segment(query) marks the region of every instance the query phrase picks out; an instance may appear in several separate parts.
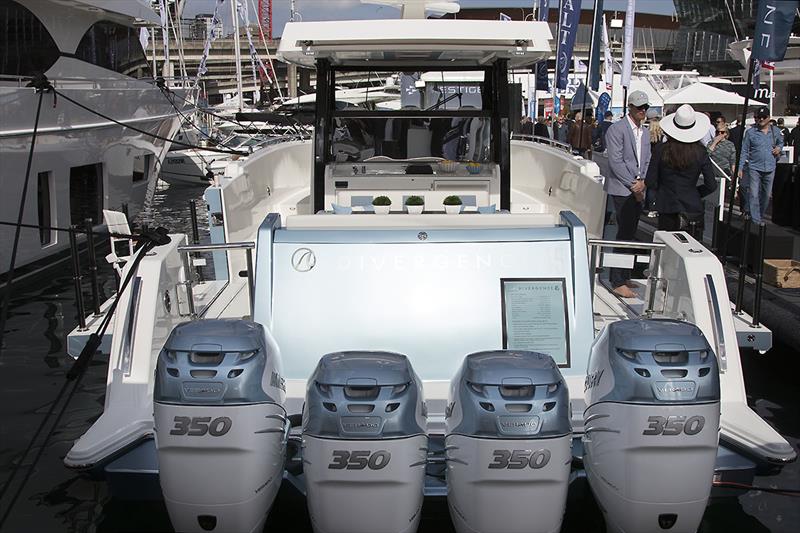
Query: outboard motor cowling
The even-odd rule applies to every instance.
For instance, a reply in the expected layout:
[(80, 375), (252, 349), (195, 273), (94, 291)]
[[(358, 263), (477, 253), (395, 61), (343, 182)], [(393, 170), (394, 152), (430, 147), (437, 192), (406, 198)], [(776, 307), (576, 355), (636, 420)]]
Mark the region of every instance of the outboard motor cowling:
[(448, 501), (452, 520), (458, 533), (517, 533), (559, 532), (564, 514), (572, 455), (569, 393), (558, 367), (549, 355), (534, 352), (500, 350), (475, 353), (467, 356), (459, 372), (451, 382), (450, 398), (446, 412), (446, 445)]
[(662, 319), (639, 319), (614, 322), (603, 330), (593, 345), (585, 384), (584, 445), (584, 464), (588, 479), (605, 518), (609, 531), (639, 533), (668, 531), (694, 533), (700, 524), (711, 488), (717, 451), (720, 410), (720, 385), (716, 358), (700, 329), (691, 323)]
[(285, 391), (277, 349), (260, 324), (242, 320), (199, 320), (176, 325), (161, 352), (157, 364), (154, 394), (155, 435), (158, 452), (160, 483), (171, 522), (177, 532), (245, 532), (260, 531), (282, 481), (285, 449), (289, 423), (283, 406)]
[(307, 501), (314, 531), (320, 533), (411, 533), (417, 530), (422, 505), (428, 444), (422, 384), (404, 355), (386, 352), (352, 351), (324, 355), (308, 383), (303, 419), (303, 460), (307, 486)]

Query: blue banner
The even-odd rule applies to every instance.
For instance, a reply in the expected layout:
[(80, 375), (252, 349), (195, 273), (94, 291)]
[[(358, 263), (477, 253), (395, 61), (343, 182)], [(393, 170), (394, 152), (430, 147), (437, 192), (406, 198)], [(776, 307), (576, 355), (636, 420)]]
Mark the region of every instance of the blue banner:
[(611, 97), (609, 93), (605, 92), (600, 95), (598, 100), (598, 104), (596, 110), (595, 117), (598, 122), (602, 122), (603, 118), (605, 114), (608, 110), (611, 102)]
[(581, 8), (581, 0), (561, 0), (559, 11), (558, 40), (558, 51), (556, 61), (556, 88), (562, 90), (566, 89), (568, 76), (575, 42), (577, 34)]
[(603, 18), (604, 0), (595, 0), (594, 13), (594, 19), (592, 27), (594, 32), (592, 36), (591, 44), (589, 68), (589, 87), (595, 91), (599, 91), (600, 73), (601, 39), (603, 28)]
[[(536, 75), (535, 90), (550, 91), (548, 76), (547, 61), (545, 60), (537, 63), (535, 69)], [(538, 9), (537, 10), (537, 21), (547, 21), (549, 17), (549, 0), (537, 0)]]
[(758, 7), (752, 50), (752, 58), (762, 61), (780, 61), (784, 59), (795, 15), (795, 11), (800, 4), (799, 0), (760, 0)]

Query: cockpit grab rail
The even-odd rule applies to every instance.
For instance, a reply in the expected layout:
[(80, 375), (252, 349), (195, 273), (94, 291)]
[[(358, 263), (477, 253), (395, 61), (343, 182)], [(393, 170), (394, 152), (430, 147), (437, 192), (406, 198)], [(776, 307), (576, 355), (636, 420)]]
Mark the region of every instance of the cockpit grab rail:
[(514, 140), (531, 141), (549, 145), (550, 146), (560, 149), (568, 153), (572, 154), (572, 149), (570, 145), (550, 138), (541, 136), (517, 133), (513, 133), (511, 139)]

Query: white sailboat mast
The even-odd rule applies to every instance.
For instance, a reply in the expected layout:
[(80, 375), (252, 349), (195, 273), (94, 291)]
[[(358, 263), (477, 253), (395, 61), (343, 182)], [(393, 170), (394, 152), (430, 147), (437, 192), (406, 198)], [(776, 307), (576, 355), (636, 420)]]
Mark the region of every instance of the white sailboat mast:
[(243, 90), (242, 81), (241, 58), (238, 15), (237, 11), (236, 0), (231, 0), (231, 11), (233, 23), (234, 33), (235, 60), (236, 66), (237, 87), (238, 95), (238, 105), (240, 113), (243, 109)]

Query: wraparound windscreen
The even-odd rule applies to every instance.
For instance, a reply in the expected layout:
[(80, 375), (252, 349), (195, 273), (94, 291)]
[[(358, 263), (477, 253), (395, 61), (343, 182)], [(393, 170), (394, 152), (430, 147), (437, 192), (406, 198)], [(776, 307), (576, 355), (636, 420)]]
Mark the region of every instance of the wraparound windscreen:
[(550, 355), (559, 366), (570, 366), (566, 284), (564, 278), (541, 279), (530, 278), (526, 279), (501, 279), (502, 316), (503, 330), (503, 349), (538, 351)]

